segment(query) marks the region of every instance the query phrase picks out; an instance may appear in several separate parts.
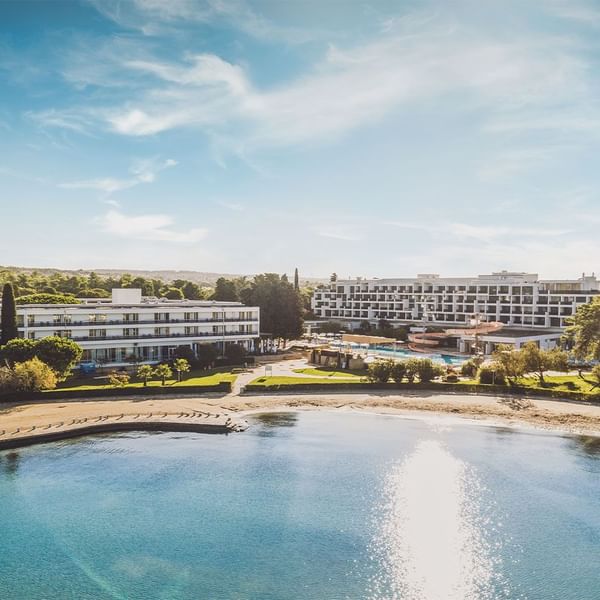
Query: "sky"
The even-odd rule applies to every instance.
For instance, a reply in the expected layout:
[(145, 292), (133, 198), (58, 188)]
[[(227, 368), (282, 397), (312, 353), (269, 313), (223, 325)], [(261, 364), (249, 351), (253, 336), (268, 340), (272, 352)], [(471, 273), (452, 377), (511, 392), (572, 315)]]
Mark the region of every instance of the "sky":
[(600, 2), (580, 0), (295, 1), (193, 0), (0, 1), (0, 264), (60, 268), (176, 269), (233, 273), (292, 272), (296, 266), (304, 276), (412, 276), (421, 272), (463, 277), (505, 269), (569, 278), (600, 271)]

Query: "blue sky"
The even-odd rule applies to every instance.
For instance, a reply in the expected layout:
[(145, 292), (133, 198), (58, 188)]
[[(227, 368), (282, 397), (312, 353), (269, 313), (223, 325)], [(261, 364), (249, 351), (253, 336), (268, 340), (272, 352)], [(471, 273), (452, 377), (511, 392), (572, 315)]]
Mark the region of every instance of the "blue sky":
[(241, 0), (152, 0), (57, 2), (0, 2), (0, 199), (4, 221), (0, 243), (1, 264), (74, 268), (188, 269), (241, 273), (300, 270), (305, 275), (399, 276), (427, 272), (464, 276), (504, 269), (534, 271), (545, 277), (573, 277), (600, 269), (600, 4), (581, 0), (408, 2), (245, 2)]

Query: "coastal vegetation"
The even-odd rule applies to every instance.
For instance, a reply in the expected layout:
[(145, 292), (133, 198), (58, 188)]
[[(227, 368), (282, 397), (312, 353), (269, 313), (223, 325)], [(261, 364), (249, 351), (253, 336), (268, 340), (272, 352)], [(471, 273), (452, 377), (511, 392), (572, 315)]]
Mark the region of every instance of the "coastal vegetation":
[(1, 308), (0, 327), (1, 332), (0, 339), (0, 345), (4, 345), (13, 339), (18, 337), (17, 316), (14, 292), (12, 284), (8, 281), (3, 287), (2, 304)]

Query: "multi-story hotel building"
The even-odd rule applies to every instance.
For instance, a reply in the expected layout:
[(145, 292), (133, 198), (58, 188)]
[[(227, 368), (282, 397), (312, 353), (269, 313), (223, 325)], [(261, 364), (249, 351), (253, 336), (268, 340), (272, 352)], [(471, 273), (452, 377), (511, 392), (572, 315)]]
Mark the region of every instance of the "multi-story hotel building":
[(51, 335), (69, 338), (78, 343), (84, 350), (82, 362), (91, 362), (99, 365), (114, 366), (127, 364), (133, 361), (154, 363), (169, 359), (178, 346), (188, 345), (195, 351), (200, 344), (214, 344), (223, 352), (227, 344), (236, 343), (251, 351), (259, 334), (259, 308), (246, 306), (236, 302), (174, 300), (143, 298), (139, 289), (114, 289), (111, 299), (85, 299), (79, 304), (19, 305), (17, 313), (20, 337), (38, 339)]
[(321, 318), (357, 325), (362, 321), (376, 322), (383, 319), (396, 324), (433, 325), (456, 328), (472, 326), (474, 321), (503, 323), (503, 335), (500, 331), (497, 336), (517, 338), (520, 330), (523, 338), (540, 336), (544, 333), (555, 333), (545, 338), (558, 339), (568, 320), (578, 308), (600, 293), (599, 283), (595, 275), (569, 280), (540, 280), (537, 274), (520, 273), (504, 271), (475, 277), (447, 278), (432, 274), (420, 274), (416, 278), (386, 279), (366, 279), (360, 278), (334, 281), (314, 292), (312, 305), (315, 315)]

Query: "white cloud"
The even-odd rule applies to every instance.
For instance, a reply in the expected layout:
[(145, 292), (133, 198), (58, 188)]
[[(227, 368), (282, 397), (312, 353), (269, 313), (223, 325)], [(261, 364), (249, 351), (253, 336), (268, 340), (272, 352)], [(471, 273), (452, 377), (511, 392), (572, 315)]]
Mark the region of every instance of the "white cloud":
[(215, 203), (222, 207), (230, 210), (236, 212), (240, 212), (245, 210), (245, 207), (240, 203), (236, 202), (232, 202), (224, 200), (219, 200)]
[(313, 39), (324, 32), (317, 28), (305, 29), (289, 26), (282, 26), (270, 21), (255, 11), (243, 0), (95, 0), (88, 0), (100, 13), (124, 27), (138, 30), (146, 35), (151, 36), (169, 33), (177, 26), (193, 23), (224, 23), (258, 39), (276, 40), (291, 44), (303, 43)]
[(88, 189), (101, 191), (108, 194), (131, 188), (143, 183), (151, 183), (156, 180), (156, 175), (161, 171), (177, 165), (177, 161), (170, 159), (160, 162), (155, 159), (147, 159), (134, 162), (130, 168), (131, 177), (122, 179), (114, 178), (100, 178), (78, 181), (60, 183), (58, 186), (64, 189)]
[[(523, 119), (523, 114), (546, 114), (551, 118), (560, 106), (578, 104), (589, 94), (587, 65), (579, 59), (576, 49), (565, 37), (526, 33), (507, 40), (451, 21), (429, 16), (426, 20), (402, 19), (388, 24), (386, 32), (374, 41), (350, 48), (331, 47), (310, 72), (284, 84), (261, 89), (251, 79), (246, 67), (208, 53), (184, 56), (180, 62), (167, 62), (139, 52), (112, 65), (120, 74), (117, 80), (125, 80), (128, 72), (136, 82), (143, 76), (137, 92), (128, 94), (126, 102), (36, 117), (45, 123), (79, 128), (84, 121), (91, 127), (103, 126), (124, 135), (146, 136), (181, 127), (194, 127), (222, 141), (230, 139), (234, 153), (263, 146), (277, 147), (333, 138), (414, 104), (452, 99), (453, 106), (468, 109), (488, 108), (487, 131), (501, 133)], [(162, 11), (184, 15), (191, 5), (186, 2), (163, 6), (145, 2), (144, 7), (153, 13)]]
[(178, 231), (171, 228), (175, 222), (174, 218), (166, 214), (127, 215), (115, 209), (111, 209), (103, 216), (97, 220), (103, 231), (121, 237), (131, 239), (185, 243), (196, 243), (205, 237), (207, 230), (203, 228), (193, 228), (186, 231)]
[(315, 229), (315, 231), (319, 236), (344, 241), (358, 241), (363, 239), (363, 235), (357, 231), (355, 227), (346, 225), (323, 225)]

